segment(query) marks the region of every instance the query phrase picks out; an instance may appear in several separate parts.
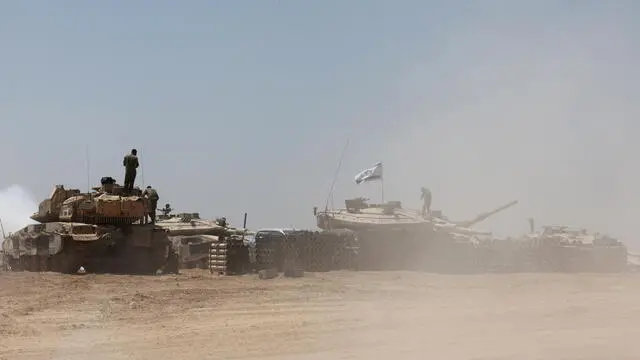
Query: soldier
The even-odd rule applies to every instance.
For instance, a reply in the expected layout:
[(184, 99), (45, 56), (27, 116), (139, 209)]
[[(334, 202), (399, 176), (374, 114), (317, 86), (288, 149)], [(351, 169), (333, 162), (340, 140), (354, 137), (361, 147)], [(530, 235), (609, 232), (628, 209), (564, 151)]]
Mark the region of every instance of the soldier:
[[(151, 224), (155, 224), (156, 219), (156, 215), (157, 203), (159, 199), (159, 195), (158, 195), (157, 191), (148, 185), (143, 193), (143, 197), (145, 197), (148, 201), (148, 214), (151, 219)], [(146, 215), (145, 217), (145, 223), (148, 223)]]
[(427, 214), (431, 215), (430, 207), (431, 205), (432, 196), (430, 190), (422, 186), (421, 190), (422, 194), (421, 193), (421, 198), (423, 201), (422, 212), (423, 217)]
[(125, 168), (125, 177), (124, 184), (125, 192), (129, 194), (132, 193), (138, 166), (139, 168), (139, 163), (137, 155), (137, 149), (132, 149), (130, 154), (126, 155), (123, 161), (123, 165)]
[(164, 208), (160, 210), (162, 213), (162, 218), (169, 218), (169, 215), (172, 210), (174, 210), (169, 206), (171, 205), (167, 203)]
[(223, 227), (227, 227), (227, 222), (226, 217), (221, 217), (223, 218), (216, 219), (216, 224)]
[(529, 222), (530, 228), (530, 232), (532, 235), (535, 231), (534, 220), (533, 218), (529, 218), (528, 220)]

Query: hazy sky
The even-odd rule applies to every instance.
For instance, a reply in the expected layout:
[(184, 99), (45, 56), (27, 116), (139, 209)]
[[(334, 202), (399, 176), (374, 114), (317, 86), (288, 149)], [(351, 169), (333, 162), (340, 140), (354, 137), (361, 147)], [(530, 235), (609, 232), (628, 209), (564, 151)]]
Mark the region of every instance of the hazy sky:
[(640, 207), (638, 156), (639, 113), (640, 2), (634, 1), (357, 1), (31, 1), (0, 2), (0, 110), (2, 165), (0, 189), (18, 186), (0, 193), (0, 216), (19, 222), (35, 209), (16, 209), (15, 201), (30, 193), (33, 204), (49, 194), (55, 183), (87, 189), (86, 147), (89, 154), (92, 187), (105, 175), (123, 182), (122, 156), (136, 146), (143, 169), (138, 172), (137, 185), (155, 185), (163, 203), (168, 202), (178, 211), (199, 212), (206, 217), (225, 216), (238, 226), (245, 211), (249, 213), (249, 227), (314, 227), (313, 205), (323, 207), (344, 143), (350, 141), (336, 186), (335, 206), (342, 206), (344, 198), (364, 195), (379, 201), (380, 184), (354, 185), (355, 173), (380, 161), (385, 165), (385, 200), (402, 200), (406, 207), (420, 207), (420, 186), (428, 186), (434, 195), (433, 207), (459, 220), (517, 198), (521, 204), (481, 224), (501, 234), (526, 232), (526, 217), (535, 216), (537, 224), (558, 223), (585, 226), (633, 241)]

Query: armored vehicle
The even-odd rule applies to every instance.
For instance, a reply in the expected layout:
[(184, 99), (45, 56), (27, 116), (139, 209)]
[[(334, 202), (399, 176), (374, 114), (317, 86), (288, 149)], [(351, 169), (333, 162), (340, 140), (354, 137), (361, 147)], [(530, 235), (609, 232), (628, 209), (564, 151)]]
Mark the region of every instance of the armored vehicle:
[(104, 177), (101, 181), (102, 186), (93, 188), (92, 192), (84, 193), (77, 189), (65, 189), (63, 185), (56, 185), (50, 197), (40, 202), (38, 211), (30, 217), (39, 224), (31, 224), (7, 236), (1, 245), (9, 266), (12, 270), (47, 271), (74, 273), (82, 266), (87, 272), (137, 273), (153, 274), (160, 270), (176, 272), (176, 255), (173, 250), (167, 231), (154, 225), (144, 224), (144, 219), (147, 212), (147, 204), (141, 196), (141, 191), (137, 188), (130, 194), (125, 194), (122, 187), (111, 177)]
[(356, 231), (363, 230), (386, 230), (393, 229), (420, 230), (431, 229), (435, 231), (464, 233), (472, 235), (477, 234), (487, 235), (488, 233), (474, 231), (471, 227), (493, 215), (517, 204), (517, 201), (512, 201), (489, 212), (483, 213), (470, 220), (462, 221), (451, 221), (438, 210), (432, 211), (431, 215), (424, 216), (415, 210), (403, 209), (401, 201), (391, 201), (384, 204), (367, 204), (367, 198), (345, 199), (345, 209), (318, 211), (314, 209), (318, 227), (324, 230), (345, 228)]
[[(214, 221), (201, 218), (199, 213), (183, 213), (171, 214), (171, 210), (170, 204), (166, 204), (165, 208), (161, 209), (162, 215), (158, 216), (157, 226), (167, 231), (172, 241), (174, 250), (179, 256), (181, 268), (208, 268), (209, 264), (211, 247), (222, 242), (227, 238), (235, 236), (239, 236), (246, 233), (246, 229), (230, 227), (225, 218), (219, 218)], [(239, 242), (233, 241), (234, 246)]]
[(627, 247), (620, 241), (602, 234), (591, 232), (586, 229), (554, 225), (556, 226), (544, 226), (542, 232), (529, 234), (524, 237), (524, 246), (527, 250), (523, 259), (531, 269), (541, 271), (580, 272), (615, 272), (624, 271), (628, 266), (628, 256)]
[(167, 230), (170, 236), (216, 235), (217, 236), (221, 235), (242, 234), (246, 229), (230, 227), (227, 223), (225, 218), (216, 219), (215, 221), (201, 218), (199, 213), (183, 213), (171, 214), (163, 209), (163, 215), (158, 216), (157, 226)]
[(476, 270), (480, 267), (477, 248), (478, 238), (490, 236), (492, 233), (473, 230), (472, 226), (503, 210), (516, 205), (518, 201), (512, 201), (489, 212), (483, 213), (470, 220), (462, 221), (451, 221), (438, 210), (432, 211), (430, 215), (423, 216), (419, 211), (403, 209), (400, 201), (394, 201), (383, 204), (368, 204), (365, 198), (346, 199), (345, 209), (318, 211), (314, 209), (318, 227), (326, 231), (333, 229), (347, 229), (355, 232), (359, 246), (358, 255), (358, 265), (360, 269), (417, 269), (452, 272)]
[(193, 268), (208, 269), (211, 246), (211, 244), (220, 241), (219, 237), (214, 235), (179, 235), (170, 237), (173, 244), (174, 250), (178, 255), (180, 264), (180, 268)]
[(533, 225), (530, 233), (518, 238), (492, 239), (479, 242), (479, 248), (484, 267), (488, 270), (506, 272), (621, 272), (631, 268), (626, 246), (621, 242), (606, 235), (590, 232), (586, 229), (566, 226), (544, 226), (541, 232), (533, 232)]

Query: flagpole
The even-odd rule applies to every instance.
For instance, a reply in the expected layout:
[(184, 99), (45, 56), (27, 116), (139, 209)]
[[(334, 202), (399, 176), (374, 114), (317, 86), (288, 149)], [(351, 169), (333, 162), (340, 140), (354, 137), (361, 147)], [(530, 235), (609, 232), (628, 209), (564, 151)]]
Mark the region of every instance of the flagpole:
[(381, 178), (380, 176), (381, 183), (381, 192), (382, 204), (384, 204), (384, 170), (382, 164), (381, 167)]

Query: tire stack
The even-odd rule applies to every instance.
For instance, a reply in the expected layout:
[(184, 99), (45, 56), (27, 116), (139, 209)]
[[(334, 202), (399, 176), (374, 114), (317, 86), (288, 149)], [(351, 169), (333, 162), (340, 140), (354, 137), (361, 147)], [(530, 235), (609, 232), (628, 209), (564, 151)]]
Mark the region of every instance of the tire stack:
[(280, 238), (270, 237), (263, 239), (256, 239), (255, 251), (256, 253), (256, 262), (255, 266), (257, 270), (273, 269), (277, 269), (278, 271), (282, 271), (282, 266), (281, 262), (282, 254), (282, 241)]
[(305, 265), (304, 256), (306, 245), (306, 241), (308, 238), (305, 233), (299, 233), (297, 234), (288, 236), (282, 243), (283, 265), (283, 272), (285, 277), (300, 277), (304, 276), (304, 271)]
[(355, 270), (357, 269), (359, 246), (356, 232), (348, 229), (335, 229), (322, 232), (317, 235), (317, 241), (321, 242), (326, 252), (323, 256), (330, 270), (341, 270), (346, 269)]
[(323, 236), (315, 232), (308, 232), (304, 234), (300, 234), (296, 245), (299, 250), (298, 261), (302, 263), (302, 267), (307, 271), (318, 271), (320, 272), (333, 270), (333, 259), (335, 251), (335, 237)]
[(244, 240), (241, 236), (236, 235), (232, 235), (226, 238), (228, 252), (227, 257), (227, 274), (232, 275), (241, 275), (250, 272), (251, 263), (250, 260), (249, 247), (245, 245)]

